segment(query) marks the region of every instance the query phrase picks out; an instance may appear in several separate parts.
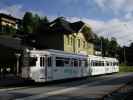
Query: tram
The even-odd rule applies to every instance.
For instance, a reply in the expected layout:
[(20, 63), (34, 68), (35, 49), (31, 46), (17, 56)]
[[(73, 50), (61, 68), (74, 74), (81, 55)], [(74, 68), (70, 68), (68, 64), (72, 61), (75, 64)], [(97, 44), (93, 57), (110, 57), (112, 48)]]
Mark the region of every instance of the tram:
[[(95, 75), (98, 75), (110, 73), (117, 72), (119, 71), (118, 60), (115, 58), (102, 57), (98, 56), (90, 55), (78, 54), (70, 53), (58, 50), (54, 50), (50, 49), (46, 50), (27, 50), (29, 49), (25, 50), (24, 51), (22, 58), (21, 77), (24, 78), (33, 80), (36, 82), (44, 82), (56, 80), (74, 78), (87, 77)], [(109, 62), (109, 66), (108, 64)]]

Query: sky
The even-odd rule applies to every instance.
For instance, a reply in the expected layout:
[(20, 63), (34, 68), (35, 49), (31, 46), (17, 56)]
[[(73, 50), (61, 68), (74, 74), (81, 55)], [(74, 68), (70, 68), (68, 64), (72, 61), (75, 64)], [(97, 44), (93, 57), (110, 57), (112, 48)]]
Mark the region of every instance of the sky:
[(103, 36), (110, 39), (111, 37), (115, 37), (121, 46), (130, 44), (130, 42), (133, 42), (133, 27), (132, 29), (133, 23), (133, 0), (0, 0), (0, 13), (4, 13), (9, 14), (16, 17), (21, 18), (22, 18), (25, 12), (28, 11), (39, 14), (41, 16), (48, 16), (49, 19), (53, 19), (60, 16), (66, 17), (67, 20), (72, 21), (72, 22), (81, 20), (88, 24), (92, 29), (94, 32), (100, 36)]

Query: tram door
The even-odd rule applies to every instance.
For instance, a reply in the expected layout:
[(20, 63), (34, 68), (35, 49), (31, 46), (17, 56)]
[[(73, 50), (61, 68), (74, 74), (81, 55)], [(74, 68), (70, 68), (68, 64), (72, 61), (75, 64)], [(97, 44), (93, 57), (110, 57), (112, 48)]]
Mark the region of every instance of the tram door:
[(42, 76), (45, 80), (46, 81), (52, 80), (52, 57), (50, 56), (42, 56), (44, 57), (40, 57), (40, 64), (41, 70), (40, 68), (41, 72), (40, 70), (41, 74), (40, 72), (41, 75), (39, 76)]
[(47, 69), (46, 67), (47, 73), (46, 77), (48, 81), (53, 80), (53, 72), (52, 74), (53, 68), (53, 57), (51, 56), (47, 56), (46, 59), (47, 57), (46, 61), (46, 65)]

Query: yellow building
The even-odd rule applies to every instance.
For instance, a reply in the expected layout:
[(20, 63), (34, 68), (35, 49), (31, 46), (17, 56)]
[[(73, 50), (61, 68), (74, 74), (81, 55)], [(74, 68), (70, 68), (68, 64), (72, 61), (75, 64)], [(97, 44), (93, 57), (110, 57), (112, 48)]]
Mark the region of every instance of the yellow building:
[(76, 22), (72, 23), (71, 23), (67, 21), (63, 18), (57, 18), (57, 19), (51, 22), (50, 24), (50, 28), (45, 33), (41, 33), (41, 35), (34, 36), (34, 39), (33, 36), (31, 40), (31, 38), (27, 39), (32, 41), (29, 43), (35, 46), (37, 46), (37, 48), (46, 49), (51, 49), (62, 50), (68, 52), (79, 53), (91, 55), (94, 54), (94, 45), (92, 41), (91, 41), (94, 37), (94, 35), (91, 29), (88, 25), (81, 21)]
[(18, 26), (20, 22), (20, 19), (18, 19), (14, 17), (10, 16), (12, 15), (8, 15), (1, 13), (0, 14), (0, 33), (6, 33), (10, 32), (10, 30), (11, 28), (15, 30), (18, 29)]
[(90, 27), (86, 24), (81, 21), (77, 21), (79, 22), (72, 23), (72, 26), (77, 27), (77, 30), (75, 27), (75, 32), (70, 34), (64, 34), (64, 51), (78, 53), (85, 54), (89, 54), (87, 55), (92, 54), (90, 55), (94, 54), (94, 46), (92, 42), (91, 41), (93, 38), (93, 33), (85, 32), (83, 31), (87, 28), (89, 31), (90, 29)]

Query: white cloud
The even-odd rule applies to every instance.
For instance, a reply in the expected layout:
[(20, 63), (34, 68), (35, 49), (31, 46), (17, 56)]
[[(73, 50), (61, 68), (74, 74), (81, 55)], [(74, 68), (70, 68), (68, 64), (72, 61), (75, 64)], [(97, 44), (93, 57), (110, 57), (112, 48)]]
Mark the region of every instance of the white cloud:
[[(82, 20), (87, 23), (92, 27), (93, 31), (99, 35), (101, 35), (105, 37), (112, 38), (110, 37), (115, 37), (121, 45), (127, 45), (129, 40), (133, 40), (133, 27), (132, 29), (133, 23), (133, 0), (102, 0), (95, 0), (97, 4), (97, 5), (103, 9), (109, 6), (112, 10), (117, 11), (123, 10), (127, 13), (121, 19), (115, 18), (111, 19), (107, 21), (94, 20), (85, 18), (72, 17), (66, 18), (69, 20), (73, 21)], [(0, 13), (12, 14), (10, 15), (17, 17), (21, 17), (23, 16), (25, 12), (22, 5), (13, 5), (8, 7), (2, 8), (0, 9)], [(36, 11), (32, 10), (31, 11), (38, 14), (42, 16), (44, 15), (44, 13), (40, 11)], [(57, 18), (54, 16), (50, 16), (48, 17), (52, 19), (50, 20)]]
[(133, 16), (132, 12), (127, 13), (125, 16), (124, 16), (126, 20), (132, 19), (133, 17)]
[(122, 46), (123, 45), (129, 45), (130, 41), (131, 43), (130, 39), (131, 40), (133, 41), (133, 27), (132, 29), (133, 23), (133, 19), (128, 20), (112, 19), (108, 21), (103, 21), (88, 19), (84, 18), (80, 19), (75, 17), (73, 18), (70, 19), (70, 17), (68, 20), (72, 21), (72, 22), (81, 20), (88, 24), (89, 26), (90, 24), (90, 26), (94, 32), (100, 36), (103, 36), (110, 39), (111, 37), (115, 37), (120, 45)]
[(124, 12), (128, 13), (126, 12), (132, 12), (133, 10), (133, 0), (94, 0), (97, 5), (102, 9), (107, 10), (107, 9), (111, 9), (115, 12), (114, 13)]
[[(22, 5), (17, 4), (17, 5), (6, 6), (6, 7), (0, 9), (0, 13), (3, 13), (11, 15), (18, 18), (22, 18), (24, 15), (26, 11), (24, 10)], [(37, 14), (41, 16), (44, 16), (44, 13), (40, 11), (33, 10), (29, 10), (27, 11), (34, 13), (32, 14)]]
[(0, 13), (4, 13), (17, 17), (22, 17), (24, 13), (22, 9), (22, 5), (13, 5), (11, 6), (10, 6), (3, 8), (0, 9)]
[(105, 4), (104, 4), (106, 0), (95, 0), (96, 3), (100, 8), (104, 8), (105, 6)]

